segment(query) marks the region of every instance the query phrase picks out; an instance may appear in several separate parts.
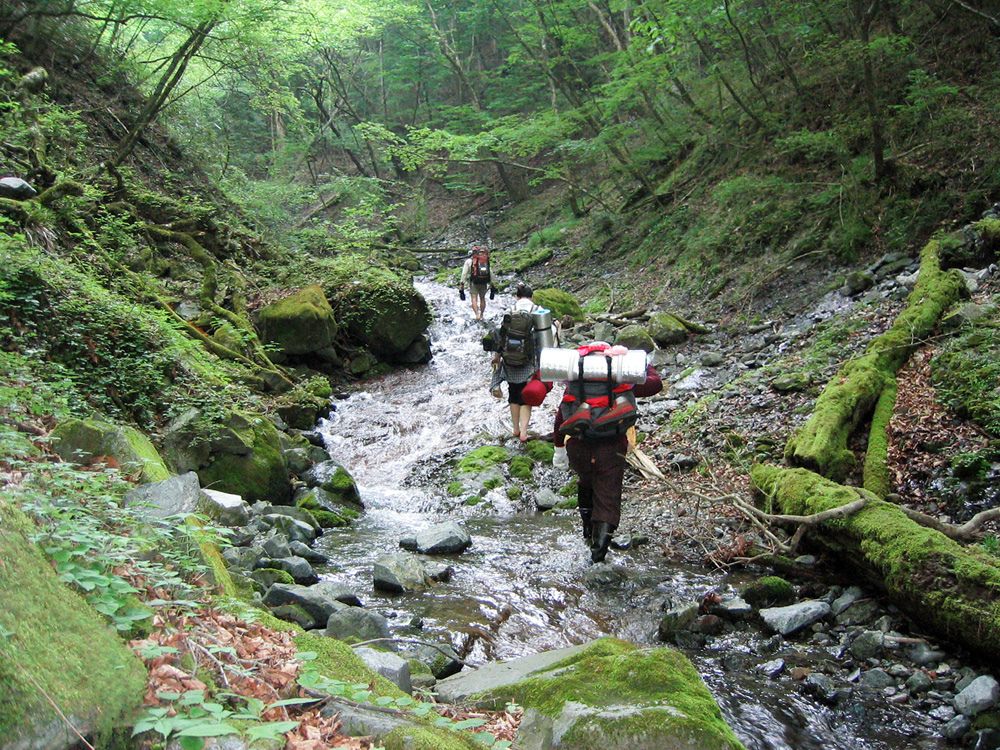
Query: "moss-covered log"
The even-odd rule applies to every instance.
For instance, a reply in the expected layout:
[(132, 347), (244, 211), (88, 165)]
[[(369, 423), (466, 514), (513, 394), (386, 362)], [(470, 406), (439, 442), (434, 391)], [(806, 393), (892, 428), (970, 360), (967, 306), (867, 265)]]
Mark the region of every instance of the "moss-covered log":
[[(920, 525), (909, 519), (898, 506), (864, 494), (868, 501), (864, 509), (843, 519), (828, 521), (814, 531), (814, 539), (869, 582), (882, 588), (899, 608), (915, 621), (946, 639), (960, 642), (993, 661), (1000, 662), (1000, 568), (995, 559), (974, 547), (966, 548), (937, 531)], [(770, 512), (807, 515), (842, 506), (859, 499), (864, 491), (835, 483), (805, 469), (785, 469), (760, 464), (751, 471), (752, 484), (771, 501)]]
[(827, 386), (818, 399), (812, 417), (790, 438), (785, 451), (785, 459), (790, 465), (805, 467), (836, 480), (841, 480), (851, 469), (855, 460), (853, 453), (847, 448), (847, 441), (856, 426), (870, 414), (886, 386), (912, 353), (931, 333), (944, 312), (957, 300), (964, 287), (964, 281), (957, 271), (942, 271), (939, 260), (939, 253), (943, 240), (934, 239), (923, 248), (918, 282), (909, 298), (908, 306), (888, 331), (872, 341), (862, 356), (845, 364)]

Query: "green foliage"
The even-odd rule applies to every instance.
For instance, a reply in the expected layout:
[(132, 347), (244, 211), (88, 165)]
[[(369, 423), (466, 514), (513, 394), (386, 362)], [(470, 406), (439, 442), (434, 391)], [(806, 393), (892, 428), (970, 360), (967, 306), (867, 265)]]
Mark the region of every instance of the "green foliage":
[(1000, 379), (1000, 351), (997, 344), (997, 334), (1000, 315), (994, 310), (992, 314), (960, 329), (955, 336), (947, 340), (932, 361), (931, 376), (942, 402), (962, 416), (973, 419), (993, 437), (1000, 437), (1000, 390), (996, 387)]

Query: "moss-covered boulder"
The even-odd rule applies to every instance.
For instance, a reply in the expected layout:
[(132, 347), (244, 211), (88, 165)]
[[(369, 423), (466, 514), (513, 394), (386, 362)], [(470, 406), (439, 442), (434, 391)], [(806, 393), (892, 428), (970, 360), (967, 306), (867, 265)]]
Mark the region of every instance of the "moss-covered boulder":
[(358, 503), (345, 500), (342, 496), (330, 493), (320, 487), (314, 487), (296, 500), (296, 506), (311, 513), (321, 527), (326, 528), (343, 527), (348, 526), (362, 514), (362, 506)]
[(364, 345), (381, 360), (394, 363), (407, 356), (412, 345), (423, 337), (431, 321), (430, 309), (425, 299), (414, 287), (411, 280), (389, 269), (377, 265), (366, 255), (343, 255), (321, 269), (330, 276), (324, 283), (326, 296), (338, 312), (338, 319), (350, 337)]
[(26, 538), (33, 530), (29, 520), (0, 498), (0, 632), (0, 650), (0, 747), (44, 747), (58, 750), (76, 745), (77, 737), (67, 729), (70, 724), (86, 735), (106, 735), (115, 727), (123, 724), (142, 703), (147, 677), (144, 665), (101, 617), (77, 595), (58, 580), (51, 566)]
[(395, 729), (384, 738), (383, 743), (386, 750), (481, 750), (484, 746), (468, 734), (459, 733), (446, 728), (429, 726), (400, 727)]
[[(555, 734), (553, 745), (565, 750), (593, 750), (597, 748), (633, 748), (637, 750), (661, 750), (668, 747), (689, 750), (737, 750), (743, 747), (725, 722), (717, 704), (688, 658), (673, 649), (642, 649), (614, 638), (604, 638), (587, 645), (541, 654), (496, 666), (504, 668), (491, 673), (488, 667), (465, 679), (461, 674), (438, 683), (437, 688), (448, 699), (468, 699), (483, 707), (500, 708), (512, 701), (524, 707), (536, 709), (549, 719)], [(472, 692), (455, 691), (464, 678)]]
[(566, 292), (553, 288), (545, 288), (543, 289), (535, 290), (532, 298), (534, 303), (551, 311), (554, 320), (559, 320), (565, 315), (570, 315), (574, 320), (581, 321), (585, 320), (585, 315), (579, 303), (574, 296)]
[(647, 352), (653, 352), (656, 348), (656, 343), (646, 328), (638, 324), (633, 324), (623, 327), (617, 334), (613, 343), (634, 350), (643, 350)]
[(330, 346), (337, 335), (338, 327), (331, 307), (322, 288), (317, 285), (310, 285), (284, 298), (262, 308), (258, 313), (258, 323), (263, 341), (278, 347), (286, 355), (303, 355), (318, 352)]
[(654, 342), (661, 347), (682, 343), (688, 338), (688, 329), (684, 322), (672, 314), (665, 312), (656, 312), (651, 314), (646, 327), (647, 331)]
[(65, 460), (86, 464), (102, 457), (114, 459), (123, 473), (137, 476), (142, 483), (162, 481), (170, 477), (171, 472), (153, 444), (144, 434), (129, 426), (120, 426), (96, 420), (85, 420), (71, 419), (57, 425), (52, 434), (54, 449)]
[(247, 451), (234, 452), (216, 451), (211, 454), (208, 465), (197, 470), (202, 487), (240, 495), (249, 503), (260, 501), (281, 505), (288, 505), (292, 496), (292, 487), (277, 430), (271, 422), (262, 416), (241, 414), (246, 427), (231, 427), (235, 437), (240, 438), (233, 444), (245, 446)]

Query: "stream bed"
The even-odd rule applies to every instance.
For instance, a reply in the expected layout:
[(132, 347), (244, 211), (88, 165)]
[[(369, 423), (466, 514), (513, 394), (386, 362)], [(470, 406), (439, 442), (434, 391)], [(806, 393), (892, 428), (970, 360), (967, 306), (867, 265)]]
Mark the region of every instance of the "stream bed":
[[(711, 589), (724, 590), (730, 583), (722, 573), (670, 564), (650, 546), (609, 555), (609, 565), (591, 566), (575, 512), (536, 513), (530, 491), (515, 503), (501, 488), (489, 490), (479, 505), (469, 506), (445, 492), (453, 461), (481, 444), (504, 445), (514, 453), (522, 448), (512, 435), (506, 400), (494, 400), (488, 392), (490, 359), (479, 343), (486, 330), (454, 290), (433, 282), (416, 282), (435, 314), (431, 334), (434, 357), (429, 365), (391, 372), (340, 401), (319, 427), (330, 455), (354, 475), (367, 511), (350, 529), (329, 531), (316, 546), (332, 558), (321, 577), (353, 586), (369, 608), (387, 616), (393, 629), (420, 627), (424, 639), (449, 641), (468, 664), (509, 659), (613, 635), (641, 646), (659, 646), (656, 630), (663, 601), (693, 601)], [(748, 750), (927, 750), (949, 746), (935, 735), (940, 724), (909, 706), (893, 706), (879, 693), (859, 691), (847, 705), (826, 706), (801, 693), (789, 679), (770, 679), (754, 668), (758, 646), (768, 635), (749, 630), (711, 639), (706, 647), (685, 650), (719, 703), (728, 722)], [(372, 590), (372, 565), (379, 555), (400, 552), (399, 539), (446, 520), (458, 520), (472, 536), (472, 546), (462, 555), (442, 559), (455, 570), (450, 581), (415, 594), (388, 595)], [(550, 434), (557, 393), (533, 411), (530, 429), (541, 435)], [(569, 474), (536, 468), (537, 484), (556, 490), (569, 480)], [(494, 324), (514, 300), (501, 294), (486, 307), (487, 322)]]

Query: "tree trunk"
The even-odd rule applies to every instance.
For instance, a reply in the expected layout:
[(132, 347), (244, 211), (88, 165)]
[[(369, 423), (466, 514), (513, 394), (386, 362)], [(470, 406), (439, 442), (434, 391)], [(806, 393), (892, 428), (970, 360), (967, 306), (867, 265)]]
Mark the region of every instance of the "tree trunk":
[(845, 518), (825, 522), (814, 530), (809, 538), (832, 553), (857, 576), (881, 588), (906, 615), (947, 641), (960, 642), (979, 655), (995, 662), (1000, 661), (1000, 569), (995, 560), (977, 547), (965, 548), (940, 532), (912, 522), (898, 506), (878, 499), (856, 488), (839, 485), (805, 469), (784, 469), (772, 466), (758, 465), (751, 470), (752, 485), (770, 501), (769, 512), (807, 515), (842, 506), (864, 497), (868, 501), (863, 509)]

